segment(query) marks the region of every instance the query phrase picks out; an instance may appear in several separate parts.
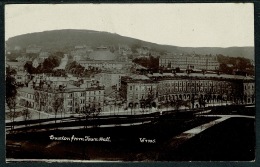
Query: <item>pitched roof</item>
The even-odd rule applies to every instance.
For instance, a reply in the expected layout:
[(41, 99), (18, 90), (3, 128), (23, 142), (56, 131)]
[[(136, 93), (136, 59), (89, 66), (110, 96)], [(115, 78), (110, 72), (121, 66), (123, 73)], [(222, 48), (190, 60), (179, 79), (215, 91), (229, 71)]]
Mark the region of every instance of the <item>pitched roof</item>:
[(20, 92), (23, 92), (31, 94), (34, 94), (35, 90), (27, 87), (23, 87), (17, 90)]
[(6, 62), (7, 65), (12, 66), (24, 66), (26, 64), (23, 62)]

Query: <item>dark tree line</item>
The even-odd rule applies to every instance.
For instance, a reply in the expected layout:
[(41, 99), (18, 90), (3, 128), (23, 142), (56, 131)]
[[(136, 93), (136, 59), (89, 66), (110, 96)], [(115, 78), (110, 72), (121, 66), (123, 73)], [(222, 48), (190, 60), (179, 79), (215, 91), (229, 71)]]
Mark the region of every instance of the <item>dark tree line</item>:
[[(17, 72), (15, 70), (9, 67), (7, 67), (6, 70), (6, 103), (10, 111), (9, 114), (11, 121), (14, 122), (15, 114), (16, 116), (15, 110), (17, 103), (16, 101), (17, 91), (16, 81), (14, 77), (12, 76), (15, 75)], [(10, 127), (13, 128), (13, 127), (14, 126)]]

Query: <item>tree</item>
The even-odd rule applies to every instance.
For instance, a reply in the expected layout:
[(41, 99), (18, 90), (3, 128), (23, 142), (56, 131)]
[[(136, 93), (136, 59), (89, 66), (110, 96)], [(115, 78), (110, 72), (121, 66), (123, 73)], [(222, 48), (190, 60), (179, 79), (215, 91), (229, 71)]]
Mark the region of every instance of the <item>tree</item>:
[(35, 70), (31, 63), (28, 63), (28, 62), (24, 65), (24, 69), (30, 74), (33, 74)]
[(134, 63), (139, 64), (150, 69), (158, 69), (159, 67), (159, 59), (157, 56), (156, 58), (152, 56), (149, 56), (149, 58), (137, 58), (133, 60)]
[(204, 100), (201, 98), (199, 98), (199, 104), (201, 108), (203, 105), (204, 109), (206, 104), (205, 100)]
[[(16, 116), (15, 107), (16, 109), (16, 103), (17, 105), (16, 100), (16, 96), (14, 96), (14, 97), (6, 99), (7, 105), (10, 111), (9, 114), (10, 120), (11, 118), (12, 123), (14, 123), (14, 119)], [(14, 125), (12, 125), (11, 127), (13, 130), (14, 126)]]
[[(85, 104), (85, 107), (83, 111), (81, 113), (85, 116), (85, 120), (87, 124), (87, 119), (90, 117), (91, 113), (91, 111), (89, 107), (87, 108)], [(87, 127), (86, 125), (85, 128)]]
[(102, 110), (101, 108), (92, 108), (92, 114), (93, 116), (97, 116), (100, 115), (100, 114)]
[(37, 108), (35, 109), (40, 110), (39, 105), (40, 107), (40, 100), (39, 102), (40, 98), (40, 95), (38, 91), (34, 91), (34, 96), (35, 104)]
[[(14, 122), (15, 114), (15, 108), (17, 103), (16, 100), (17, 93), (15, 77), (14, 79), (13, 75), (17, 73), (16, 72), (15, 70), (9, 67), (7, 67), (6, 70), (6, 101), (7, 105), (10, 110), (10, 118), (12, 122)], [(14, 126), (11, 126), (11, 128), (14, 128)]]
[[(27, 120), (31, 119), (32, 116), (31, 113), (28, 108), (27, 108), (23, 110), (22, 113), (22, 114), (24, 121), (27, 121)], [(27, 126), (27, 122), (26, 122), (26, 126)]]
[(176, 100), (174, 103), (175, 110), (178, 112), (180, 107), (181, 107), (182, 103), (182, 100)]
[[(93, 121), (95, 116), (96, 117), (97, 117), (96, 119), (98, 120), (98, 117), (97, 116), (100, 115), (100, 114), (102, 110), (101, 108), (95, 108), (95, 106), (93, 106), (91, 110), (93, 117)], [(95, 123), (95, 127), (98, 127), (100, 125), (97, 123)]]
[(55, 113), (55, 122), (56, 124), (56, 119), (58, 111), (62, 106), (63, 104), (64, 99), (60, 94), (56, 93), (55, 94), (53, 97), (53, 100), (52, 107)]
[(86, 69), (75, 61), (72, 62), (67, 64), (65, 68), (65, 70), (67, 73), (71, 73), (77, 76), (82, 76), (84, 73), (84, 75), (88, 75), (87, 73), (90, 71), (84, 70)]

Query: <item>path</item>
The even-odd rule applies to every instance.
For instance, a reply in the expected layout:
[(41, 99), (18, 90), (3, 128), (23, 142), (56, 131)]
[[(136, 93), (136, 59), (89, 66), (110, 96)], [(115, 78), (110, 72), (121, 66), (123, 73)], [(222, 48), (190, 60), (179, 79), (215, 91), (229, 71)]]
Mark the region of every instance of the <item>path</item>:
[[(235, 117), (244, 118), (250, 118), (255, 119), (255, 116), (236, 115), (203, 115), (201, 116), (212, 117), (221, 117), (220, 119), (214, 120), (210, 122), (196, 127), (186, 131), (177, 136), (176, 136), (169, 140), (166, 147), (170, 147), (173, 149), (175, 149), (182, 144), (193, 137), (199, 134), (205, 130), (228, 119), (231, 118)], [(207, 111), (204, 112), (207, 113)]]

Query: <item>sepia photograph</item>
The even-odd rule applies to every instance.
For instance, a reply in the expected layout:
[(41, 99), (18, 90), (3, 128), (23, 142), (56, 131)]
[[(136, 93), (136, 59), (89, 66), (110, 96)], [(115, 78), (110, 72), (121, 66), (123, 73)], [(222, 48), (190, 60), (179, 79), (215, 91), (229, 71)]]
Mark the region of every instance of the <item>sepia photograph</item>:
[(45, 162), (148, 162), (232, 161), (255, 162), (256, 137), (255, 126), (255, 61), (254, 26), (254, 3), (186, 3), (104, 4), (5, 4), (5, 81), (6, 88), (5, 101), (5, 142), (6, 162), (36, 161)]

